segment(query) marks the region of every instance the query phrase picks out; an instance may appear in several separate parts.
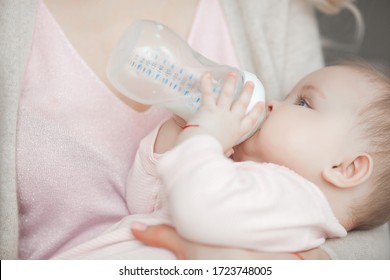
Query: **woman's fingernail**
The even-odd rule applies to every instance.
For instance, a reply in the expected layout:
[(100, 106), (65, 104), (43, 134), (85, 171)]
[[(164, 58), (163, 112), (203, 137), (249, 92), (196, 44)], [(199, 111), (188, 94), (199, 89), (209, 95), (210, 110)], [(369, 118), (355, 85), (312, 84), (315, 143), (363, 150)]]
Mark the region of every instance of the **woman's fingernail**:
[(131, 229), (138, 231), (145, 231), (147, 229), (147, 225), (140, 222), (133, 222), (131, 225)]

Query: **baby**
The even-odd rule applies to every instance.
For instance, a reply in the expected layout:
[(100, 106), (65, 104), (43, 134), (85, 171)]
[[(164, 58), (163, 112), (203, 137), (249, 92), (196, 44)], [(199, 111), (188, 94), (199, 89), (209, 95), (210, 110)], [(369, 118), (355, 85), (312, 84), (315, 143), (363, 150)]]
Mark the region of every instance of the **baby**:
[[(247, 84), (238, 100), (234, 103), (232, 98), (235, 76), (229, 77), (218, 100), (213, 100), (210, 77), (206, 74), (202, 86), (202, 107), (179, 135), (174, 148), (158, 160), (155, 181), (165, 187), (172, 223), (183, 237), (196, 242), (275, 252), (291, 252), (305, 250), (319, 246), (328, 238), (345, 236), (347, 231), (354, 229), (369, 229), (388, 222), (390, 214), (389, 161), (390, 118), (385, 115), (390, 113), (390, 80), (366, 64), (327, 67), (312, 73), (299, 82), (283, 102), (269, 101), (266, 108), (268, 115), (260, 130), (247, 140), (235, 147), (231, 160), (224, 155), (255, 123), (261, 112), (260, 106), (245, 114), (253, 85)], [(160, 127), (155, 140), (141, 144), (141, 149), (162, 153), (166, 144), (173, 133), (172, 119)], [(134, 177), (130, 177), (129, 207), (135, 204), (139, 196), (134, 192), (136, 187), (143, 188), (141, 174), (133, 173)], [(159, 208), (157, 199), (154, 207)]]
[(352, 229), (368, 229), (386, 223), (390, 216), (389, 160), (390, 118), (390, 83), (388, 78), (365, 64), (353, 64), (326, 67), (310, 74), (300, 81), (283, 102), (269, 101), (266, 106), (267, 116), (259, 130), (247, 140), (236, 146), (232, 155), (232, 146), (252, 128), (264, 108), (263, 104), (259, 104), (247, 114), (246, 110), (253, 88), (252, 83), (246, 83), (239, 98), (233, 102), (233, 90), (236, 77), (232, 73), (228, 78), (217, 101), (212, 94), (211, 76), (207, 73), (202, 80), (202, 104), (199, 110), (183, 129), (176, 122), (174, 118), (164, 122), (142, 141), (128, 179), (127, 200), (131, 215), (123, 220), (104, 235), (64, 256), (68, 258), (104, 258), (108, 256), (118, 258), (171, 258), (173, 255), (159, 255), (162, 249), (145, 247), (139, 244), (130, 233), (129, 226), (134, 221), (149, 223), (171, 223), (182, 236), (194, 242), (268, 252), (296, 252), (318, 247), (328, 238), (343, 237)]

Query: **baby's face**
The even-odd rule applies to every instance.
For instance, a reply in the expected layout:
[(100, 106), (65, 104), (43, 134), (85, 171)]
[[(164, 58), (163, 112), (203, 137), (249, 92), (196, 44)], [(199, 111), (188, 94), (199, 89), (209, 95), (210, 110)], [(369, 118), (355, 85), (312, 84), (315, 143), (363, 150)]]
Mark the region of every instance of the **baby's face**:
[(283, 102), (271, 101), (267, 103), (268, 116), (262, 125), (261, 129), (250, 138), (236, 147), (234, 157), (237, 161), (248, 160), (260, 162), (269, 162), (286, 166), (312, 181), (318, 180), (324, 167), (337, 164), (337, 160), (342, 153), (351, 152), (363, 147), (367, 144), (357, 140), (361, 132), (358, 125), (358, 114), (361, 109), (370, 99), (370, 85), (362, 75), (349, 67), (339, 66), (332, 66), (311, 73), (298, 83)]

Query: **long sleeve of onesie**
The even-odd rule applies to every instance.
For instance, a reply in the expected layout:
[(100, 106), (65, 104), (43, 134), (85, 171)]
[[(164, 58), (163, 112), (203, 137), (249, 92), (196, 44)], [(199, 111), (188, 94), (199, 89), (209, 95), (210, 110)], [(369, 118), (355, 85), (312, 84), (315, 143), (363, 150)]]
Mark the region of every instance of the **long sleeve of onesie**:
[(160, 198), (162, 183), (156, 171), (156, 163), (161, 155), (153, 153), (155, 141), (161, 126), (161, 124), (142, 140), (135, 156), (134, 162), (129, 173), (126, 184), (126, 201), (130, 214), (144, 214), (153, 212), (161, 207), (161, 196)]
[(181, 235), (190, 240), (203, 243), (273, 252), (289, 252), (305, 250), (316, 247), (323, 243), (326, 238), (346, 236), (346, 232), (336, 219), (327, 201), (319, 189), (313, 184), (287, 168), (272, 164), (249, 162), (236, 163), (224, 156), (221, 145), (211, 136), (197, 136), (186, 141), (164, 155), (157, 163), (158, 171), (167, 192), (169, 208), (173, 224)]

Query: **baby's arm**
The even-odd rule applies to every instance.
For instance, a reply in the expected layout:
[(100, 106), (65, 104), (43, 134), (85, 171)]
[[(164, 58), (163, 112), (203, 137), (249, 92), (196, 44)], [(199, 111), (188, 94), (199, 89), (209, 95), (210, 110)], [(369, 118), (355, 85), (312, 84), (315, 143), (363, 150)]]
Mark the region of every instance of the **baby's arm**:
[[(215, 220), (210, 216), (206, 219), (200, 211), (206, 209), (199, 209), (198, 213), (191, 211), (201, 205), (213, 204), (219, 198), (214, 195), (222, 187), (234, 185), (233, 178), (237, 178), (234, 173), (235, 169), (233, 162), (226, 158), (223, 152), (229, 150), (238, 140), (244, 134), (256, 123), (256, 118), (260, 117), (261, 107), (257, 108), (247, 115), (246, 110), (253, 88), (252, 84), (246, 84), (238, 101), (232, 106), (232, 94), (236, 76), (230, 75), (222, 90), (220, 97), (216, 103), (212, 94), (211, 83), (211, 76), (206, 74), (202, 82), (202, 104), (197, 114), (188, 122), (197, 126), (185, 128), (179, 136), (177, 146), (185, 145), (186, 149), (175, 149), (167, 153), (159, 162), (159, 172), (167, 191), (171, 207), (176, 208), (171, 210), (171, 214), (180, 232), (189, 231), (184, 234), (187, 238), (191, 235), (196, 236), (198, 241), (204, 239), (199, 236), (203, 229), (208, 227), (207, 222)], [(198, 186), (204, 184), (213, 185), (208, 194), (201, 198), (193, 197), (192, 204), (186, 205), (192, 194), (197, 196)], [(201, 137), (197, 137), (200, 141), (189, 147), (187, 140), (201, 135), (207, 139), (203, 142)], [(214, 205), (213, 213), (215, 217), (220, 215), (219, 211), (224, 209), (224, 204)], [(191, 224), (200, 226), (196, 219), (202, 219), (203, 225), (198, 231), (191, 226), (186, 226), (186, 220)], [(218, 176), (217, 181), (213, 182), (215, 175), (222, 173), (232, 175), (224, 178)], [(224, 193), (228, 196), (232, 193), (228, 190)], [(211, 237), (209, 242), (214, 242)], [(193, 159), (186, 161), (189, 157)], [(184, 195), (187, 198), (181, 199)], [(195, 170), (196, 174), (191, 174)], [(193, 155), (197, 156), (196, 160)]]
[(154, 143), (153, 152), (157, 154), (162, 154), (171, 149), (176, 145), (177, 139), (179, 135), (182, 131), (182, 127), (185, 125), (185, 121), (176, 115), (169, 119), (163, 124), (159, 130), (156, 138)]
[(162, 123), (157, 127), (142, 140), (134, 158), (134, 162), (129, 172), (126, 184), (126, 200), (129, 211), (132, 214), (139, 214), (150, 213), (156, 210), (161, 206), (160, 197), (161, 182), (158, 177), (156, 166), (158, 159), (165, 151), (173, 147), (179, 133), (182, 129), (180, 127), (184, 121), (175, 116)]

